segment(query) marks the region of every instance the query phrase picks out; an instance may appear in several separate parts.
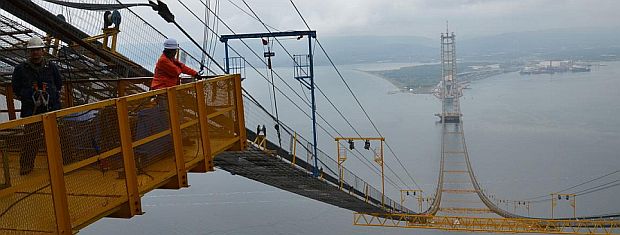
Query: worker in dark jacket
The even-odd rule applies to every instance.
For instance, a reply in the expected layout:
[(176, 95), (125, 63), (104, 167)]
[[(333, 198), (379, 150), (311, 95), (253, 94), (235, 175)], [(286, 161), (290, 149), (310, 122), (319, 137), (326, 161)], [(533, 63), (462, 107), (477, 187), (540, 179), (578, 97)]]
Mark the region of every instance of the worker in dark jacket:
[[(62, 82), (60, 73), (58, 68), (54, 63), (46, 61), (45, 56), (44, 44), (41, 38), (34, 36), (28, 42), (27, 46), (28, 60), (15, 67), (12, 77), (12, 89), (17, 98), (21, 103), (20, 117), (26, 117), (60, 109), (61, 105), (60, 100), (60, 91), (62, 87)], [(34, 160), (39, 147), (43, 144), (42, 137), (42, 126), (40, 122), (25, 125), (24, 132), (25, 143), (31, 142), (23, 145), (20, 158), (20, 174), (24, 175), (30, 173), (34, 166)]]
[(154, 75), (151, 85), (151, 89), (158, 89), (170, 87), (177, 85), (181, 82), (179, 76), (182, 73), (190, 75), (195, 77), (199, 75), (198, 72), (188, 67), (174, 57), (176, 56), (179, 46), (176, 40), (171, 38), (165, 40), (164, 45), (164, 50), (162, 54), (158, 60), (156, 64)]

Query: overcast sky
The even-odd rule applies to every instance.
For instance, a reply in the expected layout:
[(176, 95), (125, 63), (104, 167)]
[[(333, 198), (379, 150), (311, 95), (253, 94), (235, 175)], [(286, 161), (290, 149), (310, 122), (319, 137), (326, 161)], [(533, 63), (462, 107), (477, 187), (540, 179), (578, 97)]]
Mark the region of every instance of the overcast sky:
[[(511, 32), (566, 28), (599, 27), (620, 27), (620, 0), (384, 0), (294, 0), (298, 7), (312, 28), (322, 36), (385, 35), (411, 35), (435, 38), (441, 32), (445, 30), (445, 22), (449, 20), (451, 31), (457, 32), (462, 39)], [(266, 23), (282, 30), (305, 30), (305, 26), (295, 12), (289, 0), (245, 0)], [(220, 16), (237, 32), (242, 33), (266, 31), (261, 25), (233, 5), (231, 1), (247, 11), (245, 4), (240, 0), (220, 0)], [(175, 0), (164, 0), (169, 4), (179, 23), (186, 27), (196, 20)], [(199, 14), (203, 14), (204, 8), (198, 0), (182, 0)], [(216, 0), (211, 0), (211, 5), (215, 5)], [(193, 32), (201, 31), (196, 27)], [(157, 21), (163, 24), (163, 20)]]

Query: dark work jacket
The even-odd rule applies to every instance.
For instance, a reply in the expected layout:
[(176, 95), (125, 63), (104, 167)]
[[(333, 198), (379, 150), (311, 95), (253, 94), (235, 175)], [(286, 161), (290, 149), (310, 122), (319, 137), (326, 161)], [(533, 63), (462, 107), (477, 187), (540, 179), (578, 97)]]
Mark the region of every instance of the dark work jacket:
[[(29, 62), (22, 63), (15, 67), (12, 77), (12, 88), (14, 93), (21, 102), (21, 108), (20, 117), (26, 117), (46, 112), (60, 109), (61, 105), (60, 100), (60, 91), (62, 87), (62, 79), (58, 67), (53, 63), (44, 61), (41, 66), (34, 65)], [(46, 90), (49, 95), (48, 107), (40, 107), (34, 110), (34, 101), (32, 97), (34, 92), (33, 84), (35, 81), (38, 85), (39, 89), (42, 89), (42, 84), (44, 83), (48, 84)]]

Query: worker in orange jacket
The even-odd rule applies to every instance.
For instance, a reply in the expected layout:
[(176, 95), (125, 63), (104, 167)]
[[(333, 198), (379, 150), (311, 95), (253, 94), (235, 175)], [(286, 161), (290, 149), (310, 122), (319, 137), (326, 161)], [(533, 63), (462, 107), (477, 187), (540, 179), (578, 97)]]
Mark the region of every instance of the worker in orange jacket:
[(170, 87), (180, 84), (180, 80), (179, 76), (181, 73), (186, 74), (193, 76), (198, 76), (198, 72), (188, 67), (184, 64), (175, 58), (177, 52), (179, 48), (179, 45), (176, 40), (172, 38), (169, 38), (164, 41), (164, 49), (162, 54), (158, 60), (156, 64), (154, 76), (151, 85), (152, 90)]

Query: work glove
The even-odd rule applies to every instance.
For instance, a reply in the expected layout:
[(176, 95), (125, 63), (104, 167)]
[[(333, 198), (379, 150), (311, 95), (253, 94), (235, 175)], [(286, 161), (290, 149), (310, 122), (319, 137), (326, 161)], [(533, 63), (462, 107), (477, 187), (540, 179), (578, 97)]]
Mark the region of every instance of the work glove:
[(203, 78), (203, 71), (199, 71), (193, 78), (194, 78), (194, 81), (202, 80)]

